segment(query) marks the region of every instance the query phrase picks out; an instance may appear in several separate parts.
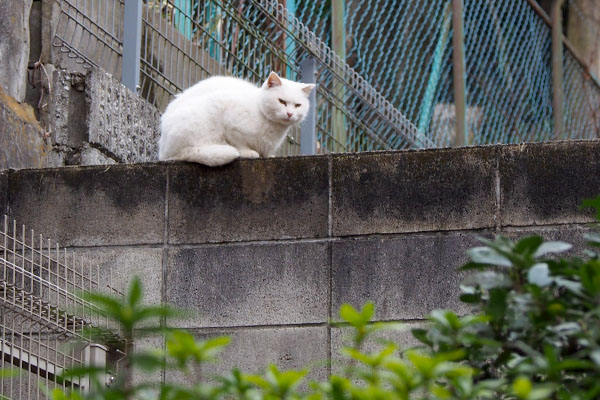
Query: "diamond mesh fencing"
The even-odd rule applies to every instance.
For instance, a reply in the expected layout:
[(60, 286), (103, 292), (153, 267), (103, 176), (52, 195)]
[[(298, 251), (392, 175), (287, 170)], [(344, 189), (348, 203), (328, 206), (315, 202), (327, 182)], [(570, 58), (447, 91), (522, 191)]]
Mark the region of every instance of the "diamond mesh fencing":
[[(303, 0), (145, 0), (142, 7), (140, 94), (163, 111), (172, 96), (200, 80), (216, 74), (242, 77), (258, 84), (273, 70), (288, 79), (303, 80), (301, 64), (308, 59), (315, 59), (317, 74), (317, 146), (320, 152), (334, 152), (450, 146), (462, 142), (469, 144), (512, 143), (570, 138), (597, 138), (599, 124), (597, 112), (600, 90), (587, 65), (566, 46), (564, 52), (564, 123), (566, 132), (556, 135), (554, 124), (552, 74), (552, 37), (548, 18), (533, 0), (512, 0), (494, 1), (464, 0), (463, 16), (466, 95), (466, 138), (457, 138), (455, 127), (458, 111), (455, 106), (453, 55), (453, 5), (451, 0), (345, 0), (343, 18), (332, 19), (333, 1), (321, 2)], [(57, 0), (61, 5), (61, 20), (55, 42), (65, 53), (90, 65), (99, 65), (119, 77), (121, 69), (123, 0)], [(586, 32), (596, 40), (598, 21), (588, 17), (580, 3), (590, 0), (566, 0), (570, 23), (573, 15), (585, 19)], [(281, 154), (299, 154), (300, 128), (289, 133)], [(332, 32), (342, 32), (343, 50), (333, 49)]]
[[(482, 1), (478, 0), (464, 0), (464, 31), (467, 104), (466, 115), (468, 144), (514, 143), (555, 139), (552, 104), (551, 28), (527, 0)], [(439, 147), (453, 145), (455, 138), (454, 124), (455, 118), (453, 86), (452, 2), (448, 0), (397, 0), (385, 1), (347, 0), (343, 24), (346, 32), (347, 63), (373, 85)], [(566, 132), (561, 138), (598, 138), (598, 105), (599, 87), (569, 51), (565, 49), (564, 62), (565, 120)], [(331, 45), (332, 31), (331, 10), (327, 2), (297, 0), (295, 14), (305, 24)], [(598, 20), (594, 20), (582, 10), (575, 0), (569, 0), (569, 11), (583, 19), (587, 30), (597, 46)]]
[[(156, 2), (149, 1), (143, 10), (142, 95), (161, 109), (165, 108), (172, 95), (211, 75), (220, 74), (237, 76), (260, 85), (272, 69), (287, 79), (301, 80), (300, 64), (310, 57), (317, 59), (317, 147), (322, 151), (353, 151), (403, 148), (415, 146), (424, 147), (426, 139), (420, 139), (415, 127), (368, 83), (362, 79), (285, 9), (282, 5), (272, 1), (201, 1), (187, 2), (171, 0)], [(293, 129), (282, 150), (282, 154), (299, 154), (299, 129)]]

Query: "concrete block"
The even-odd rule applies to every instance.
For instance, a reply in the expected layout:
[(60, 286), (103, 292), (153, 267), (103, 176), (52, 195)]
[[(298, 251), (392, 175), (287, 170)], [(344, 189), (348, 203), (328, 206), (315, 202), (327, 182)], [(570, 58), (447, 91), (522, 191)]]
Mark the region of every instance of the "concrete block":
[(157, 305), (161, 304), (163, 277), (162, 270), (163, 248), (118, 247), (116, 248), (91, 248), (75, 249), (75, 252), (89, 261), (91, 265), (99, 266), (100, 270), (101, 280), (107, 282), (112, 281), (112, 286), (125, 294), (131, 283), (131, 279), (135, 276), (140, 277), (143, 287), (144, 303), (147, 304)]
[(304, 380), (327, 380), (327, 366), (328, 351), (327, 328), (323, 327), (303, 327), (220, 330), (208, 332), (195, 332), (196, 339), (203, 340), (219, 336), (229, 336), (232, 340), (230, 344), (220, 355), (217, 363), (208, 363), (203, 366), (197, 366), (191, 370), (190, 376), (182, 377), (181, 375), (167, 372), (164, 381), (179, 382), (187, 384), (201, 381), (206, 382), (214, 382), (215, 375), (228, 375), (235, 366), (245, 373), (263, 373), (269, 364), (275, 364), (279, 369), (286, 370), (292, 369), (299, 370), (307, 368), (311, 371)]
[(507, 146), (502, 148), (500, 154), (500, 163), (501, 225), (518, 226), (543, 225), (569, 223), (584, 223), (593, 221), (593, 210), (582, 211), (578, 208), (583, 199), (597, 196), (600, 192), (600, 140), (572, 141), (530, 144), (519, 146)]
[(29, 17), (32, 4), (32, 0), (22, 0), (18, 1), (10, 0), (0, 0), (0, 14), (2, 17), (0, 20), (0, 36), (2, 39), (0, 42), (0, 86), (6, 89), (7, 93), (19, 102), (24, 101), (26, 90), (27, 69), (28, 65), (30, 48)]
[(90, 143), (100, 146), (116, 156), (123, 163), (142, 162), (158, 160), (158, 142), (160, 134), (159, 126), (160, 114), (156, 108), (139, 96), (128, 89), (110, 75), (98, 69), (93, 69), (86, 78), (86, 95), (89, 106), (89, 113), (87, 121)]
[(4, 170), (0, 170), (0, 219), (3, 215), (8, 213), (8, 203), (9, 199), (8, 186), (8, 171)]
[(333, 236), (339, 236), (378, 233), (391, 233), (484, 228), (494, 226), (494, 216), (496, 204), (495, 191), (495, 147), (482, 147), (478, 148), (353, 154), (334, 155), (332, 175), (332, 212)]
[[(387, 343), (394, 343), (398, 348), (396, 355), (398, 357), (402, 357), (405, 350), (422, 344), (412, 336), (411, 329), (424, 328), (427, 326), (427, 322), (407, 322), (402, 324), (401, 330), (382, 330), (375, 333), (361, 346), (361, 351), (368, 353), (372, 353), (380, 351), (384, 349)], [(354, 333), (353, 329), (346, 327), (337, 327), (331, 329), (331, 365), (332, 374), (343, 374), (345, 368), (351, 364), (352, 359), (343, 353), (344, 347), (349, 347), (353, 346), (353, 337)]]
[(328, 320), (328, 301), (329, 273), (327, 243), (288, 243), (281, 244), (214, 246), (194, 248), (182, 248), (169, 250), (169, 254), (166, 278), (166, 299), (169, 304), (191, 311), (191, 316), (177, 324), (184, 327), (218, 327), (287, 324), (320, 323)]
[(247, 160), (238, 160), (221, 168), (211, 168), (196, 164), (185, 163), (169, 164), (169, 243), (194, 243), (301, 238), (318, 238), (327, 236), (328, 186), (327, 157), (301, 157), (297, 158), (278, 158)]
[(87, 124), (88, 106), (86, 101), (85, 86), (85, 76), (79, 73), (72, 73), (65, 70), (55, 70), (53, 74), (51, 98), (49, 102), (48, 123), (54, 144), (65, 146), (72, 148), (78, 148), (88, 141), (88, 128)]
[(339, 309), (344, 302), (360, 309), (367, 301), (372, 301), (376, 304), (375, 320), (421, 319), (434, 309), (452, 309), (460, 313), (468, 313), (468, 307), (459, 301), (459, 285), (463, 276), (457, 269), (468, 260), (466, 250), (478, 244), (473, 234), (453, 234), (415, 235), (396, 238), (383, 237), (360, 240), (345, 240), (332, 243), (332, 314), (337, 321)]
[[(164, 351), (165, 343), (163, 335), (154, 335), (152, 336), (148, 336), (140, 337), (135, 339), (135, 351), (136, 353), (160, 351)], [(142, 371), (139, 369), (133, 369), (132, 376), (133, 384), (138, 385), (144, 384), (159, 385), (163, 380), (163, 371), (159, 370), (151, 372)], [(150, 389), (146, 389), (144, 393), (152, 394), (152, 396), (146, 398), (158, 398), (159, 396), (158, 390)]]
[(95, 246), (119, 244), (150, 244), (163, 242), (165, 205), (166, 169), (162, 166), (116, 165), (115, 166), (79, 167), (39, 170), (27, 170), (17, 171), (9, 175), (10, 209), (12, 215), (16, 220), (58, 242), (64, 246)]
[(80, 165), (112, 165), (116, 163), (116, 161), (98, 149), (92, 147), (84, 146), (80, 153)]

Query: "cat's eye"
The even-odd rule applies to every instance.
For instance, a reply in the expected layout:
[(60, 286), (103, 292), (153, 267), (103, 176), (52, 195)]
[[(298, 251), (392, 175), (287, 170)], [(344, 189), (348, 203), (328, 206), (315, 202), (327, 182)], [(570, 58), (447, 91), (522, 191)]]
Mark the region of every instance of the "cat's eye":
[(287, 102), (281, 99), (278, 99), (281, 104), (285, 106), (287, 106)]
[(301, 105), (302, 104), (295, 104), (295, 108), (299, 108)]

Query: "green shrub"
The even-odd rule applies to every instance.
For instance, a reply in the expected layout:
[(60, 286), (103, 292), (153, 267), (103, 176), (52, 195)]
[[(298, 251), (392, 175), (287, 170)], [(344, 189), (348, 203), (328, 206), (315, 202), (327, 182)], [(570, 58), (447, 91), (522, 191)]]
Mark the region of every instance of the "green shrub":
[[(462, 287), (461, 300), (472, 305), (472, 314), (460, 317), (451, 311), (434, 311), (428, 317), (427, 329), (413, 329), (412, 334), (423, 346), (400, 351), (394, 343), (386, 343), (381, 350), (370, 352), (363, 349), (375, 332), (385, 329), (396, 328), (397, 324), (371, 323), (375, 305), (368, 303), (359, 311), (346, 304), (340, 308), (340, 317), (353, 331), (352, 345), (342, 350), (349, 363), (342, 374), (331, 376), (326, 382), (310, 382), (298, 390), (308, 371), (281, 371), (272, 364), (263, 375), (246, 374), (236, 369), (227, 376), (220, 377), (216, 383), (193, 382), (188, 385), (147, 382), (133, 385), (127, 374), (109, 388), (97, 380), (91, 393), (53, 391), (54, 400), (150, 398), (170, 399), (413, 399), (600, 399), (600, 258), (593, 250), (586, 250), (585, 258), (556, 258), (558, 254), (570, 249), (571, 245), (561, 242), (546, 242), (536, 235), (515, 242), (499, 235), (494, 241), (481, 239), (483, 246), (468, 250), (471, 261), (461, 268), (470, 272)], [(166, 335), (165, 352), (129, 352), (128, 363), (131, 369), (154, 373), (162, 368), (185, 371), (193, 364), (212, 361), (228, 342), (227, 338), (198, 341), (189, 333), (160, 325), (160, 320), (174, 315), (174, 311), (166, 307), (146, 307), (141, 304), (142, 292), (139, 279), (134, 279), (124, 300), (93, 294), (87, 297), (121, 325), (126, 337), (132, 340), (134, 333), (154, 333), (159, 331)], [(585, 235), (592, 249), (600, 247), (600, 234)], [(583, 204), (596, 208), (600, 221), (600, 197)], [(71, 374), (90, 373), (98, 371), (80, 370)]]

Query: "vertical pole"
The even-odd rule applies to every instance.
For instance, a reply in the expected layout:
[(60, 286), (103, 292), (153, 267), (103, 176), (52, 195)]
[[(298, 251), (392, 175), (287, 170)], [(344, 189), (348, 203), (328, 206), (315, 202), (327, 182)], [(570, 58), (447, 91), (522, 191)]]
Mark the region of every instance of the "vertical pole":
[(466, 89), (464, 41), (464, 29), (463, 6), (463, 0), (452, 0), (453, 10), (453, 16), (452, 20), (453, 30), (453, 68), (454, 88), (455, 110), (455, 146), (463, 146), (467, 144), (466, 117)]
[(141, 36), (142, 10), (142, 0), (125, 0), (124, 9), (124, 19), (122, 73), (122, 83), (136, 94), (139, 88), (140, 72)]
[[(301, 126), (301, 133), (300, 142), (302, 155), (312, 155), (316, 154), (316, 88), (311, 91), (309, 98), (309, 110), (307, 115)], [(317, 71), (316, 68), (316, 62), (314, 58), (311, 57), (304, 60), (300, 63), (300, 68), (301, 82), (306, 83), (312, 83), (316, 84)]]
[[(288, 63), (292, 63), (294, 62), (293, 58), (295, 54), (296, 50), (296, 46), (294, 38), (287, 34), (285, 42), (285, 50), (288, 61)], [(290, 16), (295, 17), (297, 7), (296, 0), (286, 0), (286, 6)], [(286, 76), (290, 79), (289, 77), (292, 77), (292, 68), (288, 65), (286, 72), (287, 72)]]
[[(345, 106), (345, 92), (343, 82), (334, 77), (333, 81), (334, 97), (336, 101), (332, 113), (332, 125), (333, 135), (338, 145), (334, 144), (333, 151), (339, 151), (347, 150), (347, 136), (343, 112), (341, 111)], [(346, 31), (344, 13), (345, 15), (345, 0), (331, 0), (331, 15), (332, 37), (332, 48), (335, 54), (339, 56), (341, 60), (345, 63), (346, 59)], [(341, 75), (343, 74), (343, 63), (336, 72)]]
[(564, 0), (554, 0), (552, 4), (551, 14), (552, 24), (552, 68), (553, 90), (553, 112), (554, 118), (555, 138), (560, 138), (564, 133), (564, 103), (563, 82), (564, 78), (563, 63), (563, 43), (562, 20), (562, 7)]

